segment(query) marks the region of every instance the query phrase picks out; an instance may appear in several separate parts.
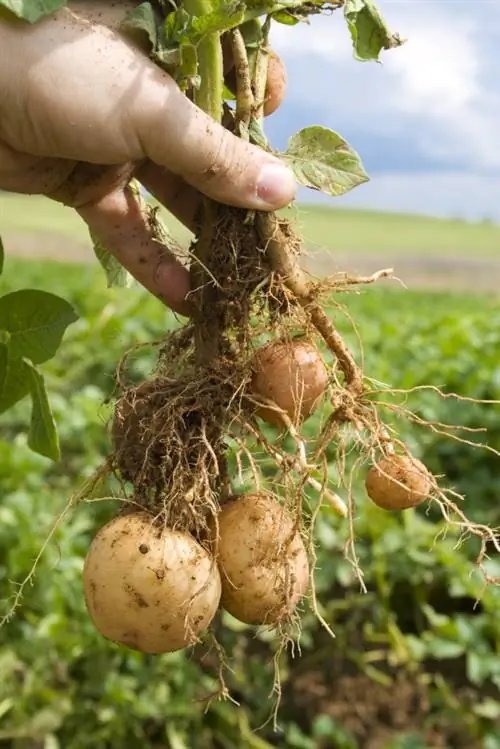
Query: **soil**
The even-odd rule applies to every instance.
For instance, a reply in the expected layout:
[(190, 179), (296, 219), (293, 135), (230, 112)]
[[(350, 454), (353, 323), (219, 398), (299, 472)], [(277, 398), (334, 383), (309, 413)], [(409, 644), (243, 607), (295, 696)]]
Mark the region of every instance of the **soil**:
[[(332, 664), (331, 668), (312, 669), (290, 679), (290, 687), (286, 699), (287, 709), (292, 704), (304, 725), (311, 724), (318, 715), (327, 715), (356, 739), (358, 749), (387, 749), (395, 739), (411, 735), (423, 742), (428, 749), (483, 749), (482, 744), (472, 736), (465, 722), (458, 721), (456, 715), (447, 718), (442, 706), (437, 709), (433, 706), (431, 692), (422, 675), (399, 669), (391, 675), (393, 682), (387, 685), (378, 682), (345, 661)], [(464, 704), (464, 713), (471, 701), (471, 697), (464, 687), (458, 686), (454, 691), (454, 698)], [(318, 749), (336, 749), (336, 743), (328, 741), (318, 744)]]

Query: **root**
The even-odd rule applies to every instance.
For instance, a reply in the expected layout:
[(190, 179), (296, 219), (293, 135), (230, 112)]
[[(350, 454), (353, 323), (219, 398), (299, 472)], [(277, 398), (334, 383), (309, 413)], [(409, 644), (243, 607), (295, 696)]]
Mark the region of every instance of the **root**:
[(337, 359), (346, 379), (346, 388), (353, 397), (361, 396), (363, 390), (363, 376), (352, 355), (342, 338), (316, 300), (306, 280), (305, 276), (290, 247), (291, 243), (283, 233), (284, 222), (280, 224), (276, 218), (271, 215), (260, 213), (257, 219), (258, 228), (273, 270), (280, 276), (296, 300), (305, 311), (309, 319)]
[(340, 516), (347, 517), (347, 508), (342, 499), (328, 488), (325, 484), (318, 481), (308, 473), (315, 467), (308, 466), (288, 453), (286, 453), (270, 443), (268, 439), (250, 422), (243, 422), (242, 427), (247, 433), (251, 434), (275, 463), (286, 470), (294, 470), (302, 474), (302, 478), (316, 490), (319, 494), (327, 499), (332, 507)]
[(232, 696), (226, 684), (224, 676), (224, 672), (229, 669), (229, 665), (226, 653), (223, 647), (218, 640), (212, 628), (211, 627), (206, 636), (210, 648), (205, 657), (208, 658), (212, 649), (215, 653), (217, 663), (216, 667), (218, 686), (218, 690), (197, 700), (206, 704), (205, 712), (208, 711), (213, 701), (222, 699), (231, 701), (237, 707), (241, 706)]

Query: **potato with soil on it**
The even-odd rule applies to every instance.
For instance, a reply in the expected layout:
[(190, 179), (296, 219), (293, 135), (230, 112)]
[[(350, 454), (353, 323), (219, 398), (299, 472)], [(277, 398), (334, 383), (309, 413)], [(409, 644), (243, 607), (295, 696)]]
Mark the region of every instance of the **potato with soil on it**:
[(134, 512), (116, 517), (100, 529), (93, 541), (86, 558), (83, 572), (85, 600), (90, 615), (98, 631), (106, 638), (145, 653), (166, 653), (184, 648), (196, 642), (199, 634), (208, 627), (218, 608), (221, 590), (220, 575), (212, 557), (191, 535), (154, 524), (152, 516), (145, 512)]
[[(286, 413), (295, 426), (307, 419), (316, 409), (328, 385), (328, 371), (318, 349), (312, 343), (299, 339), (271, 341), (258, 350), (253, 357), (251, 364), (253, 375), (250, 386), (251, 391), (255, 396), (271, 401)], [(279, 411), (270, 407), (260, 406), (255, 413), (265, 421), (276, 426), (283, 426), (283, 420)]]
[(432, 487), (432, 481), (431, 476), (423, 463), (408, 455), (392, 455), (383, 458), (375, 465), (370, 468), (366, 480), (366, 491), (371, 500), (379, 507), (386, 510), (403, 510), (417, 506), (429, 497)]
[(260, 625), (264, 624), (273, 625), (288, 619), (308, 589), (309, 581), (309, 566), (306, 550), (299, 534), (291, 535), (294, 528), (294, 521), (288, 512), (269, 494), (260, 493), (240, 496), (223, 507), (218, 517), (219, 529), (218, 560), (222, 581), (222, 606), (237, 619), (248, 624)]

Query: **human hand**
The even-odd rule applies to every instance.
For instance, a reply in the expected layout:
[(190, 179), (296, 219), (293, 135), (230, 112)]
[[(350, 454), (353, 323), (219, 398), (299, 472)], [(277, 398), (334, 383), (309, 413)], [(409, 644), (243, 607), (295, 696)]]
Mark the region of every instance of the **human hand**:
[[(293, 200), (296, 187), (294, 177), (277, 158), (235, 137), (192, 104), (170, 77), (156, 66), (139, 47), (137, 40), (119, 33), (117, 28), (135, 2), (110, 3), (99, 0), (74, 2), (51, 17), (32, 26), (13, 19), (0, 20), (0, 92), (0, 189), (19, 193), (42, 194), (76, 209), (93, 233), (140, 283), (178, 312), (187, 313), (188, 272), (167, 249), (154, 240), (151, 228), (141, 211), (129, 183), (133, 176), (171, 212), (191, 229), (202, 194), (231, 205), (259, 210), (276, 210)], [(284, 71), (276, 57), (270, 59), (268, 86), (268, 113), (278, 106)], [(273, 81), (281, 80), (281, 86), (273, 86)]]

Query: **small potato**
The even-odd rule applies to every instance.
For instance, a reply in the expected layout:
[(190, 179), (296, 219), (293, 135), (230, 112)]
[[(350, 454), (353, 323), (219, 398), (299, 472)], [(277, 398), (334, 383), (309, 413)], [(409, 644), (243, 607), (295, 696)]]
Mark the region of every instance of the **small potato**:
[(98, 631), (106, 638), (145, 653), (167, 653), (187, 647), (197, 641), (197, 637), (211, 622), (218, 608), (221, 591), (220, 575), (211, 555), (188, 534), (153, 525), (151, 516), (143, 511), (116, 517), (100, 529), (93, 541), (85, 561), (83, 574), (85, 601), (91, 617)]
[[(294, 339), (272, 341), (261, 348), (254, 355), (251, 365), (254, 372), (250, 388), (255, 395), (273, 402), (287, 414), (292, 422), (296, 426), (309, 417), (315, 410), (328, 385), (328, 373), (324, 362), (317, 348), (307, 341)], [(276, 426), (283, 426), (283, 420), (279, 411), (263, 406), (258, 408), (257, 415), (265, 421)]]
[(386, 510), (402, 510), (414, 507), (428, 498), (432, 485), (430, 475), (423, 463), (416, 459), (409, 456), (394, 455), (389, 457), (385, 457), (378, 463), (370, 468), (366, 480), (366, 487), (367, 493), (371, 500), (379, 507)]
[(264, 115), (268, 116), (274, 113), (282, 103), (286, 95), (287, 83), (286, 71), (283, 63), (278, 55), (271, 51), (268, 56), (268, 74), (266, 92), (266, 100), (264, 106)]
[(240, 497), (224, 506), (219, 516), (219, 533), (218, 562), (222, 578), (222, 605), (229, 613), (242, 622), (257, 625), (267, 624), (272, 625), (289, 618), (307, 590), (309, 583), (309, 565), (306, 551), (299, 533), (289, 540), (294, 525), (289, 513), (269, 494), (248, 494)]

